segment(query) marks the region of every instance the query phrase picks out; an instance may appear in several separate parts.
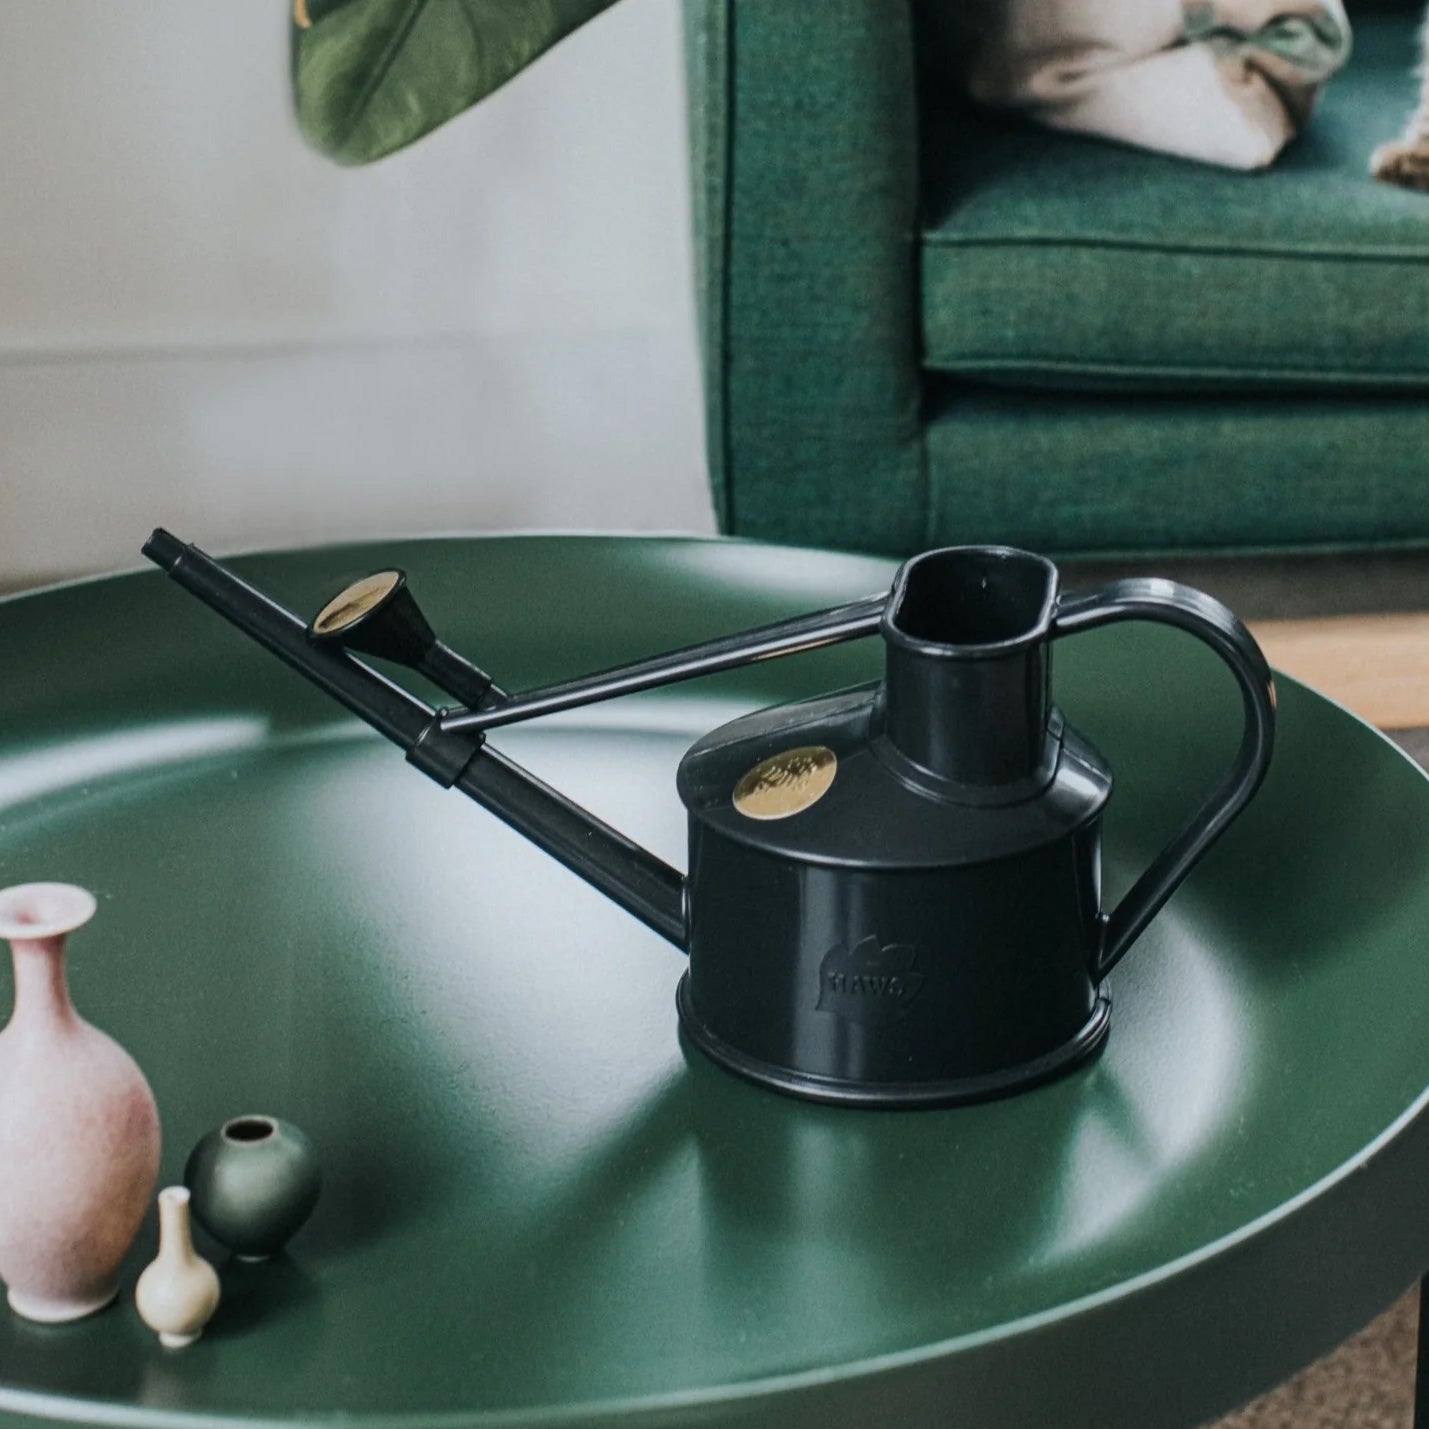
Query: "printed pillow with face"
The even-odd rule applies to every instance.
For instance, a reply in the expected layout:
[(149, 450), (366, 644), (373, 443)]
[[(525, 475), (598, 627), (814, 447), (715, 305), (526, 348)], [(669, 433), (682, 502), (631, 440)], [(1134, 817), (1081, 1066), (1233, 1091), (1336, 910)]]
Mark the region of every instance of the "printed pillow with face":
[(1349, 58), (1350, 28), (1341, 0), (951, 0), (950, 24), (970, 94), (989, 106), (1020, 111), (1048, 126), (1096, 135), (1206, 163), (1248, 170), (1268, 166), (1307, 121), (1318, 89)]

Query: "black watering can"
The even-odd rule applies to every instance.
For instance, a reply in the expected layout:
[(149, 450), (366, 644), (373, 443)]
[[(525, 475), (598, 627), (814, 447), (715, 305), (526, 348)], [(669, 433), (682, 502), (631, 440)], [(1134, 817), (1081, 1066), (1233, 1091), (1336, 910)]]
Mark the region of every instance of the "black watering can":
[[(379, 572), (345, 589), (306, 624), (199, 551), (159, 529), (144, 551), (173, 578), (406, 750), (409, 763), (488, 808), (690, 955), (676, 998), (685, 1034), (714, 1060), (753, 1081), (817, 1100), (866, 1105), (942, 1105), (997, 1096), (1050, 1079), (1094, 1054), (1106, 1040), (1110, 1010), (1102, 980), (1258, 787), (1271, 759), (1275, 700), (1270, 670), (1252, 636), (1229, 610), (1203, 593), (1162, 579), (1135, 579), (1061, 596), (1053, 563), (1022, 551), (982, 546), (930, 551), (903, 564), (888, 593), (513, 697), (433, 636), (398, 571)], [(1112, 773), (1097, 751), (1065, 724), (1048, 691), (1052, 641), (1127, 618), (1168, 622), (1204, 639), (1229, 666), (1244, 698), (1244, 734), (1233, 768), (1110, 914), (1101, 910), (1100, 837)], [(486, 734), (507, 724), (759, 660), (878, 633), (885, 648), (881, 682), (751, 714), (704, 736), (683, 757), (676, 782), (690, 822), (687, 877), (537, 780), (487, 744)], [(437, 712), (369, 668), (357, 653), (418, 669), (464, 706)]]

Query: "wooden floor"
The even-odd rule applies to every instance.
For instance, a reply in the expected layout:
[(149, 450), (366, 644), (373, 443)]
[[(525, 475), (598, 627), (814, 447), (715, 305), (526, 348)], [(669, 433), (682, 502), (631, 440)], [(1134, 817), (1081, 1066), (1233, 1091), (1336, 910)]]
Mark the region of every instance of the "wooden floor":
[(1272, 620), (1252, 623), (1252, 629), (1273, 667), (1305, 682), (1383, 729), (1407, 729), (1429, 725), (1429, 614), (1397, 613), (1344, 616), (1302, 620)]

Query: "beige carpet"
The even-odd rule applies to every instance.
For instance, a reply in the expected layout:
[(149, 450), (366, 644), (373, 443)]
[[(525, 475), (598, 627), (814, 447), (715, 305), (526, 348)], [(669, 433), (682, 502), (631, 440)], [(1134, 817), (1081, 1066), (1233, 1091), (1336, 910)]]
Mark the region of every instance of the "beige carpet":
[(1217, 1423), (1216, 1429), (1412, 1429), (1418, 1298), (1417, 1291), (1406, 1296), (1363, 1331), (1277, 1389)]

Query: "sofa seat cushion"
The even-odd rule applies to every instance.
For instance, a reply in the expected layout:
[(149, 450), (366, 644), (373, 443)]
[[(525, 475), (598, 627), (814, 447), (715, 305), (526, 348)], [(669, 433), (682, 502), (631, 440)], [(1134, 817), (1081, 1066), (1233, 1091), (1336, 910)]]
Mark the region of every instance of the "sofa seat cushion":
[(1269, 170), (1256, 174), (1229, 172), (947, 107), (931, 106), (923, 121), (924, 228), (921, 251), (924, 362), (934, 370), (1023, 386), (1191, 391), (1220, 387), (1278, 389), (1429, 388), (1429, 196), (1377, 184), (1366, 171), (1371, 150), (1399, 132), (1416, 98), (1417, 23), (1407, 14), (1357, 16), (1356, 48), (1348, 67), (1328, 86), (1307, 133)]

